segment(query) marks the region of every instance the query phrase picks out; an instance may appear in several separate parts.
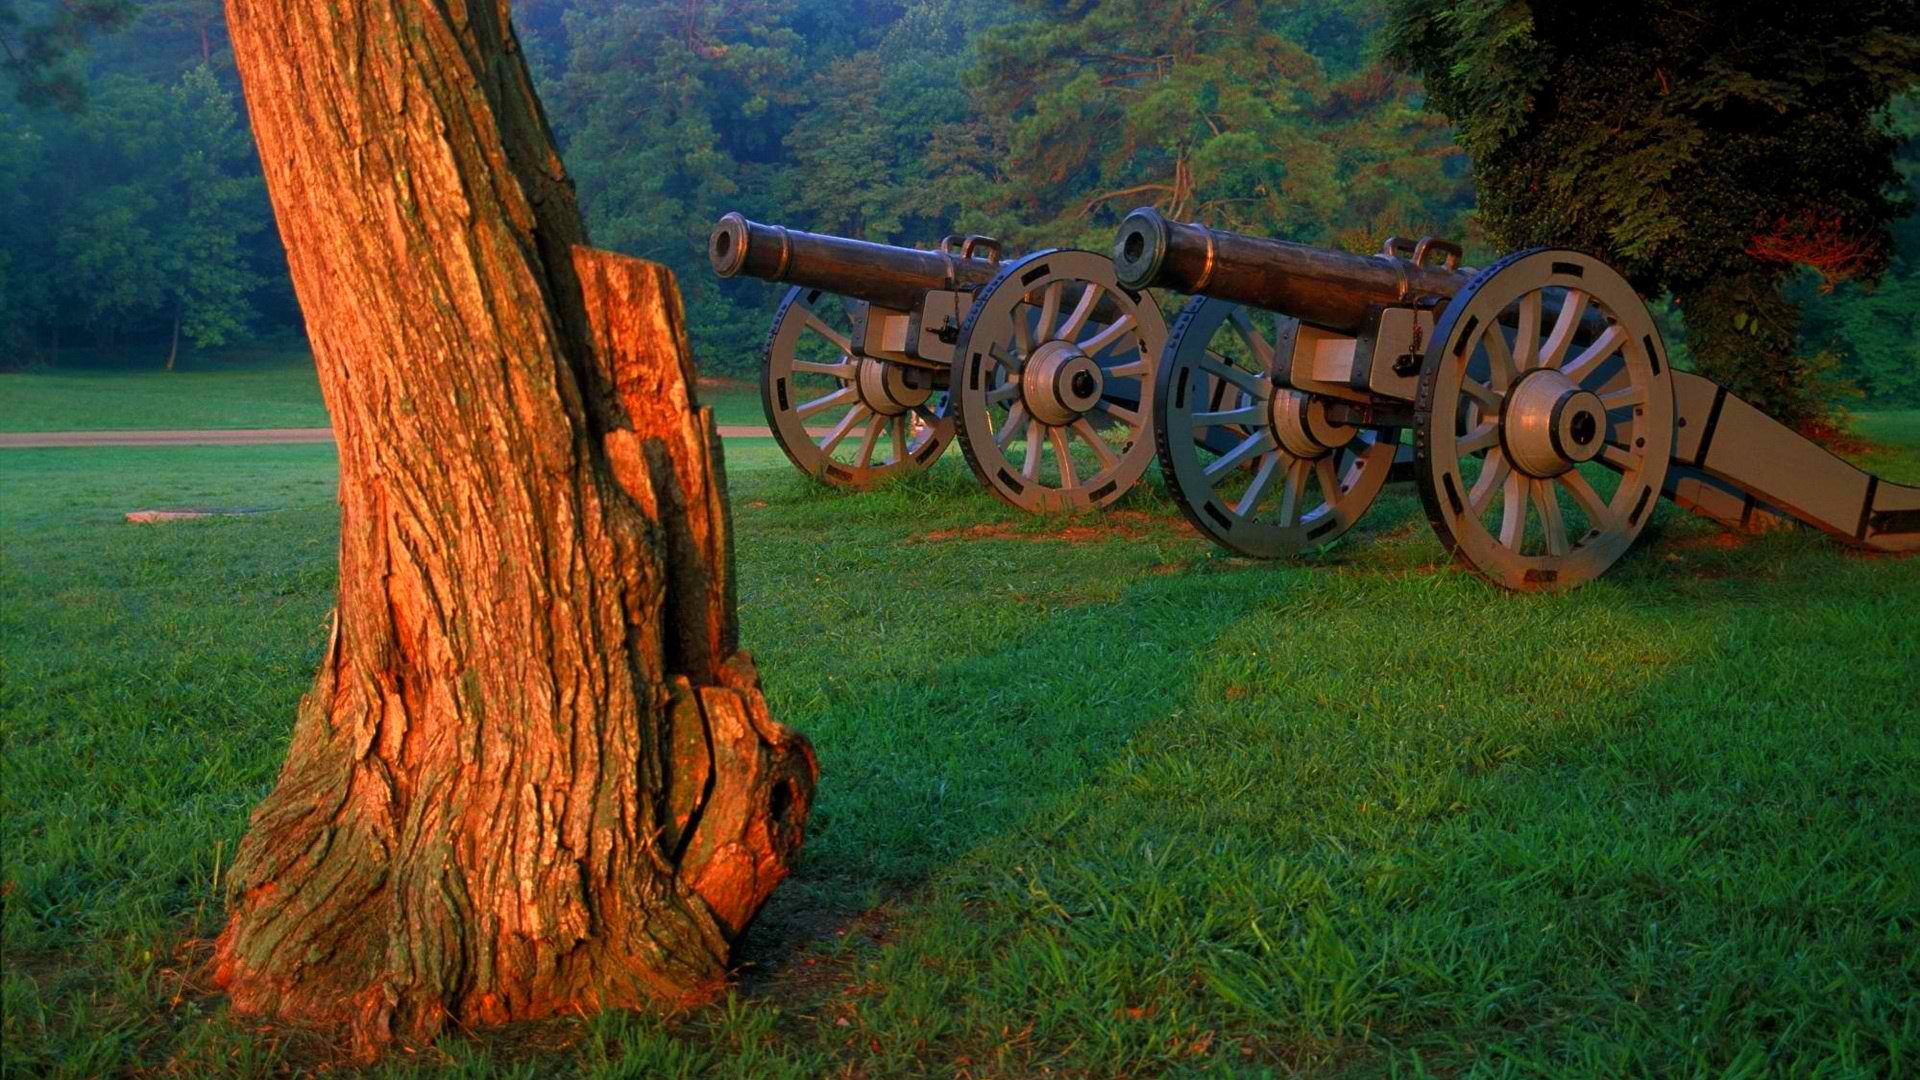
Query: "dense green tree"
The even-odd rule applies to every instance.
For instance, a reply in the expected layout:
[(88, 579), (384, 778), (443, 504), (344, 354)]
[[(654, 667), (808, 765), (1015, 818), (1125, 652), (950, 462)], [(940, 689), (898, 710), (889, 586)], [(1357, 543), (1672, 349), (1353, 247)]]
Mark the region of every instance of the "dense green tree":
[(1003, 192), (1030, 234), (1103, 245), (1118, 214), (1147, 203), (1169, 214), (1248, 231), (1325, 241), (1343, 233), (1402, 227), (1445, 227), (1461, 189), (1442, 163), (1450, 151), (1443, 126), (1408, 107), (1414, 84), (1373, 67), (1348, 44), (1334, 74), (1298, 38), (1358, 30), (1365, 16), (1345, 4), (1263, 4), (1245, 0), (1103, 0), (1075, 3), (1028, 0), (1027, 18), (984, 35), (976, 83), (983, 113), (1011, 117)]
[[(1461, 237), (1479, 254), (1546, 236), (1627, 257), (1643, 286), (1679, 297), (1700, 362), (1773, 408), (1805, 415), (1830, 387), (1793, 356), (1827, 356), (1876, 403), (1918, 400), (1913, 315), (1920, 226), (1910, 217), (1869, 257), (1833, 241), (1897, 208), (1845, 147), (1872, 147), (1872, 95), (1895, 78), (1911, 39), (1896, 36), (1840, 57), (1834, 20), (1860, 22), (1899, 5), (1877, 0), (1838, 16), (1776, 6), (1636, 4), (1619, 19), (1557, 7), (1539, 18), (1519, 0), (1398, 1), (1395, 45), (1435, 67), (1436, 109), (1423, 108), (1423, 83), (1382, 63), (1388, 7), (1373, 0), (1146, 2), (1142, 0), (764, 0), (515, 0), (513, 17), (588, 218), (601, 243), (668, 263), (680, 273), (698, 362), (710, 371), (751, 372), (778, 289), (711, 278), (702, 252), (707, 229), (721, 212), (891, 242), (928, 244), (950, 231), (997, 234), (1015, 250), (1064, 242), (1104, 248), (1117, 217), (1138, 203), (1254, 232), (1367, 249), (1391, 232)], [(165, 352), (178, 313), (182, 340), (231, 339), (250, 305), (256, 326), (297, 324), (298, 314), (240, 123), (167, 119), (189, 71), (206, 68), (229, 94), (237, 88), (219, 0), (0, 0), (0, 43), (42, 42), (40, 73), (69, 80), (71, 103), (106, 95), (106, 119), (0, 102), (0, 364), (18, 362), (91, 334)], [(1514, 187), (1474, 217), (1473, 173), (1442, 112), (1457, 109), (1482, 173)], [(1904, 161), (1920, 168), (1920, 124), (1910, 98), (1896, 114)], [(192, 139), (141, 130), (228, 131), (191, 162)], [(1779, 44), (1780, 27), (1815, 44), (1804, 59)], [(1535, 138), (1569, 149), (1530, 155)], [(1821, 262), (1833, 280), (1786, 262)]]
[(780, 159), (786, 125), (801, 104), (805, 74), (801, 37), (791, 26), (795, 5), (789, 0), (746, 6), (714, 0), (580, 0), (562, 15), (564, 66), (544, 90), (593, 235), (610, 248), (670, 265), (684, 283), (696, 355), (711, 360), (716, 353), (743, 362), (756, 348), (765, 331), (741, 318), (703, 264), (707, 230), (720, 215), (735, 208), (764, 216), (775, 209), (765, 194)]
[(100, 81), (86, 114), (72, 127), (76, 137), (63, 162), (65, 168), (106, 181), (79, 193), (62, 216), (56, 235), (57, 260), (67, 268), (72, 305), (95, 331), (117, 336), (156, 323), (167, 327), (167, 368), (173, 368), (182, 337), (200, 347), (224, 344), (242, 333), (253, 315), (249, 296), (260, 281), (247, 264), (244, 244), (267, 223), (248, 142), (232, 97), (205, 66), (191, 69), (170, 88), (122, 75)]
[(1482, 218), (1493, 240), (1507, 247), (1551, 242), (1594, 250), (1618, 261), (1646, 293), (1671, 291), (1685, 318), (1690, 350), (1699, 368), (1785, 420), (1817, 421), (1826, 389), (1818, 367), (1796, 353), (1798, 313), (1783, 291), (1798, 267), (1810, 267), (1831, 283), (1876, 279), (1894, 257), (1889, 225), (1906, 209), (1891, 161), (1897, 143), (1886, 122), (1889, 100), (1920, 78), (1920, 13), (1912, 0), (1866, 0), (1810, 5), (1773, 0), (1634, 0), (1624, 3), (1537, 3), (1532, 0), (1392, 0), (1390, 54), (1425, 78), (1431, 107), (1452, 119), (1473, 161)]
[(121, 29), (133, 18), (136, 8), (135, 0), (0, 0), (0, 70), (20, 103), (57, 106), (71, 112), (80, 110), (85, 100), (84, 49), (94, 37)]
[(52, 239), (45, 213), (52, 196), (47, 179), (48, 140), (33, 126), (23, 122), (25, 112), (10, 99), (0, 99), (0, 238), (5, 239), (0, 245), (0, 369), (15, 366), (35, 355), (37, 332), (51, 320), (54, 278), (44, 270), (51, 264)]
[(773, 192), (778, 202), (818, 229), (895, 243), (927, 243), (952, 230), (992, 232), (988, 197), (975, 185), (946, 186), (938, 172), (943, 142), (972, 143), (975, 112), (965, 81), (976, 60), (972, 42), (982, 29), (1006, 20), (1007, 6), (971, 0), (915, 0), (899, 12), (872, 45), (823, 66), (805, 88), (809, 107), (795, 120), (784, 141), (789, 165), (778, 172)]
[[(1893, 256), (1885, 275), (1873, 288), (1850, 282), (1831, 289), (1816, 288), (1817, 280), (1805, 274), (1792, 295), (1803, 303), (1806, 314), (1804, 333), (1808, 346), (1840, 356), (1840, 371), (1860, 389), (1868, 405), (1920, 406), (1920, 215), (1911, 215), (1893, 224)], [(1894, 133), (1903, 141), (1895, 158), (1911, 202), (1920, 202), (1920, 95), (1910, 95), (1894, 102)]]

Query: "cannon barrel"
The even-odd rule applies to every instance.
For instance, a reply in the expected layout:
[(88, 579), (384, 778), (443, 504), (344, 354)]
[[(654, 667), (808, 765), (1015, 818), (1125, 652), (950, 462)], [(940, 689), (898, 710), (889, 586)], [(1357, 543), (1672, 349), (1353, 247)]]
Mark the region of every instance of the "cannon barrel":
[(911, 308), (928, 291), (978, 286), (991, 280), (1002, 266), (994, 259), (961, 256), (949, 251), (930, 251), (807, 232), (753, 222), (734, 211), (723, 216), (709, 235), (709, 258), (714, 271), (723, 278), (743, 275), (817, 289), (898, 309)]
[(1188, 293), (1197, 293), (1275, 311), (1335, 332), (1354, 334), (1364, 327), (1371, 305), (1394, 303), (1425, 295), (1452, 297), (1470, 280), (1470, 273), (1380, 256), (1365, 256), (1169, 221), (1157, 211), (1141, 207), (1125, 217), (1115, 240), (1114, 259), (1120, 283), (1134, 289), (1161, 286)]

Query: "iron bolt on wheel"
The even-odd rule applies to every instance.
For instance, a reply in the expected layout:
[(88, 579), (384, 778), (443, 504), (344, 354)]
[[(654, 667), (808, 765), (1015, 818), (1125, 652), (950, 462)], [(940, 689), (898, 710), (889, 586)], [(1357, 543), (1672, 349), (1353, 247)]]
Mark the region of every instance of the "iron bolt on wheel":
[(1419, 382), (1415, 435), (1416, 477), (1430, 521), (1456, 560), (1497, 584), (1519, 590), (1566, 590), (1598, 576), (1624, 554), (1649, 519), (1666, 474), (1674, 432), (1674, 401), (1663, 345), (1648, 308), (1622, 276), (1593, 257), (1567, 250), (1537, 249), (1504, 258), (1477, 276), (1449, 305), (1435, 329)]
[(1108, 505), (1123, 496), (1143, 475), (1154, 453), (1150, 423), (1155, 370), (1166, 335), (1164, 320), (1152, 298), (1119, 287), (1109, 258), (1081, 250), (1040, 251), (1012, 264), (979, 292), (958, 340), (951, 384), (956, 433), (971, 468), (986, 486), (1005, 501), (1030, 512), (1080, 510)]
[(1395, 450), (1394, 438), (1374, 429), (1334, 425), (1327, 421), (1324, 400), (1273, 384), (1269, 377), (1275, 341), (1255, 323), (1269, 321), (1262, 313), (1222, 300), (1197, 297), (1177, 317), (1159, 371), (1154, 410), (1156, 440), (1164, 477), (1187, 518), (1204, 534), (1237, 553), (1258, 558), (1283, 558), (1338, 538), (1364, 514), (1386, 482)]
[(802, 472), (835, 486), (863, 489), (931, 466), (952, 439), (953, 424), (946, 410), (945, 372), (851, 356), (850, 321), (861, 302), (810, 289), (790, 289), (775, 315), (762, 366), (762, 399), (769, 426), (783, 451)]

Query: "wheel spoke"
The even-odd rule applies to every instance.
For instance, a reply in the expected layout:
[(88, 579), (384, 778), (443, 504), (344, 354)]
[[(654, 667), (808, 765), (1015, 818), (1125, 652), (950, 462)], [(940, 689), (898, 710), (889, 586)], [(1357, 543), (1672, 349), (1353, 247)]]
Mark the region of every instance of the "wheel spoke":
[(834, 344), (844, 355), (852, 352), (850, 338), (829, 326), (812, 312), (808, 311), (803, 317), (803, 326)]
[(1484, 331), (1482, 337), (1483, 346), (1489, 361), (1489, 382), (1492, 390), (1504, 394), (1516, 377), (1513, 355), (1505, 336), (1505, 331), (1497, 321)]
[(869, 423), (863, 437), (856, 461), (857, 467), (862, 468), (870, 467), (879, 435), (886, 424), (888, 418), (876, 412)]
[(1613, 531), (1618, 523), (1613, 510), (1600, 496), (1583, 474), (1576, 468), (1560, 475), (1557, 480), (1572, 496), (1586, 516), (1591, 529), (1602, 531)]
[(1021, 386), (1017, 379), (1010, 378), (985, 393), (984, 400), (987, 405), (997, 405), (1014, 399), (1020, 396)]
[(1564, 298), (1554, 326), (1543, 348), (1538, 366), (1548, 368), (1559, 368), (1589, 305), (1590, 295), (1582, 290), (1570, 289)]
[(1264, 371), (1271, 368), (1274, 354), (1274, 347), (1255, 327), (1245, 308), (1237, 306), (1230, 314), (1229, 319), (1237, 333), (1252, 352)]
[(804, 404), (793, 410), (797, 417), (804, 419), (826, 409), (857, 400), (858, 394), (856, 388), (848, 385)]
[(1090, 357), (1095, 356), (1117, 342), (1135, 327), (1135, 317), (1129, 313), (1122, 316), (1085, 341), (1078, 343), (1079, 351)]
[(1646, 388), (1639, 386), (1630, 387), (1600, 396), (1605, 409), (1610, 410), (1643, 404), (1647, 399)]
[(841, 381), (852, 381), (857, 375), (857, 365), (848, 361), (825, 363), (795, 359), (792, 364), (793, 371), (830, 376)]
[(1192, 425), (1197, 428), (1224, 425), (1249, 425), (1260, 421), (1265, 409), (1258, 405), (1241, 407), (1222, 411), (1196, 412), (1192, 414)]
[(1558, 500), (1552, 481), (1535, 479), (1532, 483), (1534, 500), (1538, 505), (1544, 528), (1549, 555), (1565, 556), (1570, 550)]
[(1240, 466), (1253, 456), (1275, 448), (1267, 432), (1263, 429), (1252, 434), (1203, 469), (1203, 474), (1210, 482)]
[(1079, 486), (1071, 455), (1067, 429), (1062, 427), (1049, 427), (1048, 434), (1060, 470), (1060, 485), (1062, 489), (1071, 489)]
[(1499, 427), (1496, 421), (1488, 421), (1479, 425), (1460, 439), (1457, 444), (1456, 455), (1463, 457), (1496, 446), (1499, 441)]
[(1517, 325), (1514, 344), (1513, 357), (1516, 376), (1535, 367), (1540, 343), (1540, 331), (1542, 316), (1542, 295), (1536, 290), (1527, 293), (1518, 300)]
[(1297, 522), (1300, 499), (1306, 484), (1311, 464), (1307, 459), (1289, 458), (1284, 479), (1278, 524), (1282, 527), (1291, 527)]
[(1146, 375), (1151, 364), (1146, 356), (1136, 356), (1136, 358), (1125, 363), (1102, 369), (1108, 377), (1123, 378)]
[(1058, 331), (1057, 336), (1062, 339), (1074, 339), (1086, 325), (1103, 291), (1096, 283), (1088, 282), (1078, 302)]
[(1641, 461), (1641, 455), (1636, 454), (1626, 447), (1607, 442), (1602, 449), (1599, 458), (1606, 465), (1624, 473), (1637, 468)]
[(1220, 381), (1231, 384), (1259, 399), (1267, 399), (1270, 395), (1270, 383), (1261, 375), (1246, 371), (1215, 359), (1210, 353), (1201, 357), (1197, 364), (1200, 370)]
[(1107, 443), (1083, 416), (1073, 421), (1070, 430), (1088, 444), (1101, 460), (1103, 470), (1112, 468), (1119, 463), (1119, 457)]
[(995, 436), (995, 443), (1002, 453), (1006, 452), (1014, 439), (1023, 428), (1026, 418), (1026, 408), (1023, 401), (1016, 401), (1009, 411)]
[(1470, 513), (1476, 518), (1485, 513), (1494, 493), (1502, 487), (1511, 469), (1500, 449), (1492, 449), (1483, 461), (1481, 473), (1469, 493), (1468, 500)]
[(1498, 413), (1502, 396), (1489, 387), (1463, 375), (1460, 391), (1486, 411)]
[(1044, 287), (1039, 317), (1034, 329), (1035, 341), (1041, 344), (1054, 338), (1053, 328), (1059, 314), (1065, 284), (1065, 280), (1057, 280)]
[(1003, 346), (995, 344), (989, 346), (986, 351), (986, 356), (998, 366), (1005, 369), (1009, 374), (1009, 378), (1016, 379), (1023, 373), (1025, 362), (1025, 355), (1017, 357), (1007, 355), (1003, 350)]
[(1097, 407), (1132, 427), (1137, 430), (1142, 424), (1142, 416), (1137, 412), (1106, 398), (1102, 398), (1097, 403)]
[(1280, 454), (1277, 449), (1264, 454), (1253, 477), (1241, 498), (1233, 507), (1233, 511), (1238, 517), (1246, 518), (1255, 510), (1261, 497), (1265, 493), (1272, 476), (1277, 470)]
[(1341, 493), (1339, 478), (1335, 465), (1333, 454), (1328, 454), (1314, 461), (1314, 473), (1322, 493), (1323, 501), (1329, 506), (1335, 505)]
[(1041, 440), (1042, 423), (1035, 417), (1028, 421), (1025, 440), (1025, 457), (1021, 473), (1027, 481), (1031, 482), (1037, 479), (1043, 446)]
[(837, 446), (843, 441), (853, 428), (870, 410), (863, 404), (856, 404), (841, 420), (838, 425), (827, 434), (819, 445), (823, 455), (831, 455)]
[(1613, 324), (1581, 352), (1561, 367), (1562, 373), (1577, 385), (1582, 383), (1599, 365), (1619, 351), (1626, 339), (1626, 331), (1619, 324)]
[(1499, 542), (1516, 553), (1520, 553), (1525, 537), (1529, 506), (1530, 478), (1516, 472), (1509, 472), (1503, 487), (1503, 507)]
[(1024, 309), (1030, 305), (1022, 304), (1016, 306), (1012, 319), (1015, 336), (1015, 344), (1022, 368), (1032, 355), (1035, 347), (1032, 331)]
[(908, 418), (911, 414), (904, 413), (894, 417), (891, 426), (891, 438), (893, 453), (893, 463), (897, 464), (905, 460), (908, 455), (907, 438)]

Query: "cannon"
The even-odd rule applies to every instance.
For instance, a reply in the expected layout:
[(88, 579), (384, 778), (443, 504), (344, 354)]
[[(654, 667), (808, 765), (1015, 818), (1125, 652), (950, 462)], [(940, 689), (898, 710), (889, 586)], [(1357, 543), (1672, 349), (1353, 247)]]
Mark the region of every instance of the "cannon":
[(1107, 255), (1057, 248), (1008, 259), (997, 241), (982, 236), (949, 237), (933, 250), (892, 246), (756, 223), (729, 212), (710, 232), (709, 261), (720, 278), (747, 276), (791, 285), (775, 313), (763, 358), (760, 387), (768, 424), (782, 449), (799, 470), (830, 485), (858, 489), (927, 469), (956, 437), (974, 474), (994, 495), (1028, 511), (1078, 510), (1108, 506), (1138, 482), (1152, 461), (1151, 407), (1155, 370), (1166, 336), (1165, 320), (1151, 296), (1119, 286)]
[(1536, 248), (1509, 255), (1478, 271), (1460, 266), (1461, 249), (1438, 240), (1390, 240), (1377, 256), (1344, 253), (1169, 221), (1149, 208), (1130, 213), (1116, 236), (1114, 262), (1123, 288), (1163, 287), (1196, 295), (1175, 319), (1157, 375), (1153, 419), (1163, 474), (1188, 520), (1216, 542), (1248, 556), (1275, 558), (1332, 542), (1357, 522), (1388, 481), (1397, 452), (1407, 457), (1427, 518), (1456, 561), (1496, 584), (1515, 590), (1567, 590), (1599, 576), (1624, 554), (1646, 525), (1658, 496), (1733, 528), (1752, 529), (1797, 522), (1877, 552), (1920, 550), (1920, 488), (1887, 483), (1848, 464), (1704, 377), (1672, 369), (1652, 313), (1625, 278), (1601, 260), (1570, 249)]

